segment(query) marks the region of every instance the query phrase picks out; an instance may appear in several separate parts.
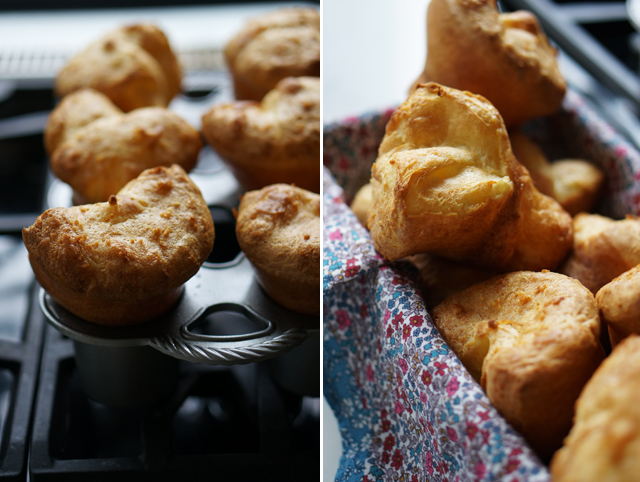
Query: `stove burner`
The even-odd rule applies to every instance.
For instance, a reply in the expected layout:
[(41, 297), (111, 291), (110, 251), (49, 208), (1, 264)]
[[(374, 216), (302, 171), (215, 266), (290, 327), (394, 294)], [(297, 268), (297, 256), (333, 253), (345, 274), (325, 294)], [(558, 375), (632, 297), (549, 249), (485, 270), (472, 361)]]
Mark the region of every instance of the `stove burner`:
[(215, 476), (224, 480), (253, 481), (257, 479), (279, 481), (316, 479), (319, 473), (319, 399), (297, 396), (279, 388), (271, 379), (264, 363), (230, 367), (215, 367), (182, 362), (179, 386), (172, 395), (149, 409), (124, 409), (105, 406), (88, 398), (81, 389), (71, 341), (51, 327), (47, 327), (40, 388), (36, 407), (32, 440), (30, 474), (33, 481), (66, 481), (71, 480), (116, 481), (146, 479), (174, 481), (179, 477), (200, 478)]

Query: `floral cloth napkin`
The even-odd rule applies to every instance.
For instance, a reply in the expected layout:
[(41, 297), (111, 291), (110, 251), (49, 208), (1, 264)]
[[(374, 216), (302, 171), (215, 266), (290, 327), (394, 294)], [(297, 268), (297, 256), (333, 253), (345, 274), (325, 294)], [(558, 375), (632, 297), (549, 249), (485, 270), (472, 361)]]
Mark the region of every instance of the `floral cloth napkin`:
[[(324, 320), (324, 394), (338, 420), (343, 441), (343, 452), (336, 481), (549, 481), (549, 472), (524, 441), (495, 410), (482, 390), (447, 346), (434, 326), (413, 280), (412, 268), (400, 262), (388, 263), (376, 253), (369, 234), (358, 222), (348, 205), (359, 187), (369, 180), (371, 167), (392, 109), (324, 126), (324, 190), (323, 194), (324, 244), (323, 267)], [(550, 159), (573, 158), (589, 159), (602, 167), (608, 175), (607, 189), (598, 212), (616, 218), (640, 211), (640, 153), (599, 117), (577, 93), (568, 91), (559, 114), (526, 125), (526, 132), (543, 147)]]

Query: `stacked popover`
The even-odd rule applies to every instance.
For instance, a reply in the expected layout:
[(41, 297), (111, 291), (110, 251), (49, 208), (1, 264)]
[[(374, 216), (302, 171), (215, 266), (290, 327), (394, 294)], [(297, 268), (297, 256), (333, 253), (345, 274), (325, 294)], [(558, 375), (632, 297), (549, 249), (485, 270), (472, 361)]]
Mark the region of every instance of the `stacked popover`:
[(72, 187), (79, 196), (79, 201), (87, 203), (104, 201), (147, 168), (180, 164), (187, 172), (195, 166), (202, 144), (199, 133), (175, 113), (160, 107), (141, 108), (125, 114), (104, 95), (92, 89), (82, 89), (66, 96), (50, 115), (45, 131), (45, 144), (50, 157), (50, 166), (55, 175)]
[(320, 16), (317, 10), (310, 8), (290, 8), (272, 11), (251, 20), (225, 47), (225, 57), (233, 78), (235, 97), (239, 100), (252, 100), (259, 101), (285, 77), (320, 76)]
[(166, 107), (174, 96), (180, 92), (182, 74), (176, 57), (164, 33), (153, 24), (138, 24), (120, 28), (109, 32), (72, 58), (58, 74), (55, 83), (55, 92), (60, 98), (82, 88), (92, 88), (105, 94), (120, 109), (126, 112), (142, 107), (153, 106)]
[(277, 183), (292, 184), (314, 192), (320, 192), (320, 80), (314, 77), (289, 77), (280, 81), (275, 88), (266, 95), (260, 104), (256, 102), (237, 102), (214, 105), (202, 118), (202, 127), (205, 138), (224, 160), (245, 190), (253, 190)]
[(509, 127), (520, 124), (535, 117), (551, 114), (558, 110), (566, 89), (566, 84), (556, 62), (556, 50), (552, 47), (534, 15), (527, 11), (500, 14), (496, 0), (432, 0), (429, 4), (427, 18), (427, 57), (424, 71), (415, 84), (434, 82), (461, 90), (465, 90), (484, 96), (496, 107)]
[(284, 184), (275, 184), (256, 191), (247, 192), (242, 198), (237, 214), (236, 235), (241, 248), (254, 267), (258, 281), (270, 297), (281, 306), (300, 313), (316, 316), (320, 314), (320, 200), (318, 195), (296, 187)]
[(573, 233), (571, 218), (556, 201), (542, 194), (535, 188), (528, 172), (513, 156), (506, 129), (500, 115), (492, 105), (480, 96), (431, 83), (419, 86), (393, 114), (387, 126), (377, 159), (372, 168), (373, 207), (368, 224), (376, 249), (388, 259), (393, 260), (409, 255), (426, 252), (503, 271), (554, 269), (563, 259), (572, 245)]
[(49, 294), (70, 311), (83, 319), (99, 324), (117, 326), (141, 323), (154, 318), (167, 311), (179, 298), (182, 285), (196, 273), (213, 248), (214, 228), (209, 210), (199, 190), (180, 166), (174, 165), (168, 168), (158, 167), (143, 172), (106, 202), (89, 205), (50, 209), (39, 216), (33, 225), (23, 230), (23, 237), (36, 278)]
[(545, 272), (516, 272), (496, 277), (450, 296), (433, 310), (433, 319), (443, 337), (471, 374), (483, 387), (492, 403), (500, 412), (527, 440), (538, 454), (545, 460), (551, 457), (571, 428), (574, 404), (584, 386), (605, 355), (599, 340), (600, 326), (597, 307), (593, 295), (576, 280), (560, 274)]
[(624, 482), (637, 480), (640, 469), (640, 405), (637, 400), (640, 389), (640, 337), (633, 335), (618, 345), (598, 369), (586, 385), (576, 404), (576, 414), (573, 428), (564, 443), (564, 447), (555, 454), (550, 467), (554, 482)]

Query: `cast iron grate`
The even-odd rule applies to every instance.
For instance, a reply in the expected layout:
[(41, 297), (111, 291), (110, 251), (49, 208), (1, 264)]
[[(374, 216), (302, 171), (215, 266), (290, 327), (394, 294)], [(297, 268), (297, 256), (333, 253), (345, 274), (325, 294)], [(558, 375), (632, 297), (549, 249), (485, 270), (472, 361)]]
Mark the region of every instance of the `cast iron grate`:
[(257, 479), (279, 481), (317, 479), (319, 472), (319, 399), (297, 396), (282, 389), (273, 383), (264, 363), (230, 367), (221, 367), (182, 363), (180, 382), (172, 396), (152, 408), (114, 409), (90, 400), (81, 389), (75, 365), (72, 342), (51, 327), (47, 327), (39, 393), (35, 412), (30, 464), (31, 481), (118, 481), (137, 480), (172, 481), (184, 477), (194, 480), (215, 477), (221, 480), (252, 481)]

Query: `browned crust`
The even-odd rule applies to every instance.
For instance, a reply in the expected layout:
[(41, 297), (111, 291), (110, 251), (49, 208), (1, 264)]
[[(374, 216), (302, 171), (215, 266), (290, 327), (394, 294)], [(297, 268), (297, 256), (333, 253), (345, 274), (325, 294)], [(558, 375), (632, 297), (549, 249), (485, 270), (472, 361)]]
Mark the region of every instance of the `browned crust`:
[(124, 324), (137, 323), (142, 310), (134, 307), (157, 303), (159, 311), (170, 306), (177, 298), (180, 286), (195, 274), (212, 249), (214, 236), (213, 224), (209, 210), (198, 189), (179, 166), (175, 165), (170, 168), (159, 167), (145, 171), (106, 203), (51, 209), (39, 216), (33, 225), (23, 230), (23, 237), (36, 276), (40, 283), (70, 311), (90, 321), (105, 324)]
[(245, 194), (238, 209), (236, 233), (241, 248), (253, 265), (258, 274), (257, 278), (270, 297), (279, 304), (291, 310), (310, 315), (320, 315), (320, 201), (318, 195), (296, 187), (282, 184), (276, 184), (257, 191), (252, 191)]
[(486, 97), (500, 112), (507, 126), (518, 125), (531, 118), (554, 113), (559, 108), (566, 89), (565, 83), (555, 59), (556, 51), (550, 44), (534, 15), (524, 11), (500, 14), (495, 0), (433, 0), (429, 5), (427, 17), (427, 58), (424, 72), (416, 83), (435, 82), (462, 90), (467, 90)]
[(177, 59), (172, 51), (165, 34), (155, 26), (150, 24), (140, 24), (125, 27), (109, 32), (72, 58), (57, 75), (55, 86), (56, 95), (63, 97), (79, 89), (90, 87), (103, 93), (125, 112), (142, 107), (153, 106), (167, 106), (172, 98), (180, 91), (181, 74)]
[(252, 102), (238, 102), (213, 106), (202, 118), (202, 128), (204, 137), (226, 162), (245, 190), (254, 190), (276, 183), (292, 184), (313, 192), (320, 192), (320, 79), (309, 77), (292, 77), (282, 80), (259, 104)]
[(433, 310), (433, 320), (448, 344), (486, 391), (490, 400), (511, 425), (525, 437), (537, 453), (545, 460), (549, 459), (570, 429), (573, 415), (573, 406), (582, 388), (604, 357), (604, 351), (599, 341), (600, 325), (596, 304), (592, 294), (576, 280), (556, 273), (515, 272), (493, 278), (451, 296)]
[(227, 45), (225, 49), (226, 60), (233, 77), (235, 96), (237, 100), (261, 100), (281, 80), (287, 77), (312, 76), (320, 77), (320, 17), (317, 10), (310, 8), (292, 8), (273, 11), (251, 20)]

